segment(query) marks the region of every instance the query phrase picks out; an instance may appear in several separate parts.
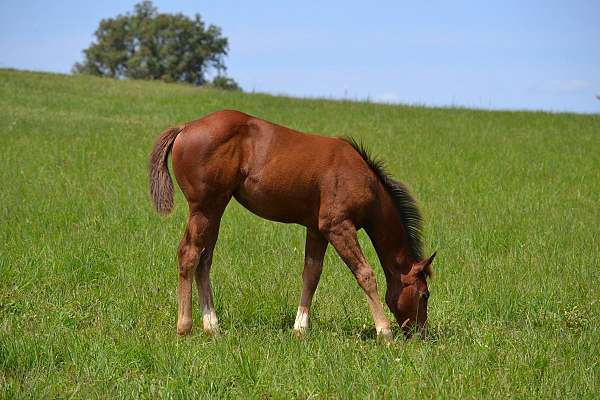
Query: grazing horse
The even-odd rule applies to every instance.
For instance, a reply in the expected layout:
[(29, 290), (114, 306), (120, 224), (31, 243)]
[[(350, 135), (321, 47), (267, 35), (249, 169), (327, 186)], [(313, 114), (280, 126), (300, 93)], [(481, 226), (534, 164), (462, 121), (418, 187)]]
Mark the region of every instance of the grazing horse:
[(359, 245), (356, 232), (363, 227), (371, 239), (384, 270), (387, 283), (386, 303), (406, 335), (413, 330), (422, 331), (427, 318), (427, 302), (429, 295), (426, 278), (431, 275), (431, 264), (435, 254), (428, 258), (422, 256), (421, 217), (414, 200), (404, 185), (390, 178), (380, 162), (373, 160), (362, 146), (351, 139), (340, 139), (302, 133), (237, 111), (222, 110), (186, 124), (167, 129), (160, 134), (150, 156), (149, 172), (151, 197), (158, 212), (166, 215), (173, 208), (173, 184), (169, 173), (167, 159), (171, 151), (174, 175), (189, 205), (188, 223), (178, 249), (179, 276), (177, 333), (184, 335), (192, 330), (192, 283), (195, 276), (203, 311), (203, 328), (208, 333), (218, 333), (218, 326), (210, 280), (211, 263), (222, 215), (232, 197), (256, 215), (274, 221), (300, 224), (307, 228), (302, 291), (294, 327), (296, 333), (308, 329), (308, 317), (312, 299), (321, 275), (326, 248), (329, 242), (352, 272), (366, 295), (378, 337), (392, 339), (392, 333), (378, 294), (375, 275)]

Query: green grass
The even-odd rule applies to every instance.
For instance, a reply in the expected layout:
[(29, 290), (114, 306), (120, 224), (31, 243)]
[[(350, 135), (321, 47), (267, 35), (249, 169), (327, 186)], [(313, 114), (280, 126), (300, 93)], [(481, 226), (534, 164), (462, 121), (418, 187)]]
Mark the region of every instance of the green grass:
[[(598, 398), (600, 391), (600, 116), (587, 115), (484, 111), (381, 105), (355, 102), (295, 99), (257, 94), (243, 94), (150, 82), (123, 81), (0, 70), (0, 387), (0, 398), (102, 397), (399, 398), (559, 398)], [(399, 339), (389, 347), (376, 343), (364, 294), (330, 247), (312, 312), (312, 330), (303, 340), (292, 337), (291, 330), (300, 293), (305, 229), (258, 219), (233, 201), (225, 212), (212, 270), (216, 304), (224, 335), (218, 339), (207, 338), (198, 330), (187, 338), (176, 337), (176, 248), (184, 228), (187, 206), (178, 191), (174, 215), (162, 219), (152, 210), (147, 189), (147, 155), (156, 136), (166, 127), (223, 108), (238, 109), (299, 130), (357, 137), (388, 163), (390, 171), (412, 188), (426, 219), (427, 254), (438, 249), (430, 306), (431, 337), (426, 341)], [(381, 296), (386, 284), (374, 252), (364, 233), (360, 235), (366, 254), (377, 271)], [(199, 307), (194, 307), (195, 327), (202, 325)]]

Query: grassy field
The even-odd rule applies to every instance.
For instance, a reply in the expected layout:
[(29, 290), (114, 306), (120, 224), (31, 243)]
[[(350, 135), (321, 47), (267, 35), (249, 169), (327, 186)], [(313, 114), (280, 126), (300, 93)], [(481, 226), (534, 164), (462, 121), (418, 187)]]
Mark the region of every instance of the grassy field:
[[(423, 108), (339, 101), (307, 100), (227, 92), (151, 82), (122, 81), (0, 70), (0, 398), (62, 397), (289, 398), (599, 398), (600, 389), (600, 116)], [(435, 279), (430, 283), (430, 338), (426, 341), (396, 339), (390, 347), (376, 343), (365, 297), (346, 267), (330, 247), (312, 312), (312, 330), (303, 340), (290, 334), (301, 289), (304, 228), (261, 220), (232, 201), (225, 214), (213, 266), (213, 281), (223, 337), (212, 340), (198, 331), (185, 339), (175, 336), (177, 268), (174, 254), (185, 224), (187, 206), (179, 191), (174, 214), (162, 219), (152, 210), (147, 189), (147, 155), (156, 136), (166, 127), (223, 108), (238, 109), (299, 130), (357, 137), (388, 163), (391, 173), (411, 186), (426, 219), (426, 253), (438, 250)], [(361, 244), (377, 271), (381, 296), (386, 283), (373, 249), (363, 233)], [(195, 327), (201, 326), (200, 309), (194, 308)]]

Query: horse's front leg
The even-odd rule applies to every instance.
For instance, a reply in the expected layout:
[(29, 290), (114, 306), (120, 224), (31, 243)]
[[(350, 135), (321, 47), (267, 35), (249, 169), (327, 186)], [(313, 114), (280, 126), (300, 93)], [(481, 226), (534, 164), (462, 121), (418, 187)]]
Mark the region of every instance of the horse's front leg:
[(302, 293), (294, 325), (294, 332), (301, 333), (307, 330), (309, 318), (309, 312), (313, 296), (317, 287), (321, 274), (323, 265), (323, 261), (328, 242), (319, 232), (315, 232), (307, 229), (305, 252), (304, 268), (302, 276), (303, 280), (303, 286)]
[(388, 320), (384, 313), (383, 307), (378, 295), (377, 286), (375, 275), (373, 270), (366, 260), (358, 241), (356, 229), (351, 221), (348, 220), (331, 225), (326, 233), (326, 237), (353, 273), (358, 283), (365, 292), (375, 325), (377, 336), (385, 341), (390, 341), (393, 337)]

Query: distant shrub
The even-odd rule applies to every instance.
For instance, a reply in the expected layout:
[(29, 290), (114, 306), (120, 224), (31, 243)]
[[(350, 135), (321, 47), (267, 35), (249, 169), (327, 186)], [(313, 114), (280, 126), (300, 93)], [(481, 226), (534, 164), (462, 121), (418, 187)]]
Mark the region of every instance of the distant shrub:
[(242, 90), (240, 86), (232, 78), (225, 76), (219, 75), (214, 78), (211, 84), (213, 87), (226, 90), (236, 91), (240, 91)]
[(216, 69), (218, 76), (213, 84), (220, 87), (239, 90), (237, 83), (231, 78), (224, 77), (221, 73), (226, 69), (224, 59), (228, 51), (228, 39), (222, 36), (220, 27), (212, 25), (206, 26), (198, 14), (192, 19), (182, 14), (173, 14), (159, 13), (150, 0), (135, 4), (134, 12), (112, 18), (101, 20), (95, 33), (96, 41), (84, 50), (85, 60), (74, 65), (72, 72), (117, 78), (160, 80), (168, 82), (185, 82), (197, 85), (207, 84), (206, 74), (209, 69)]

